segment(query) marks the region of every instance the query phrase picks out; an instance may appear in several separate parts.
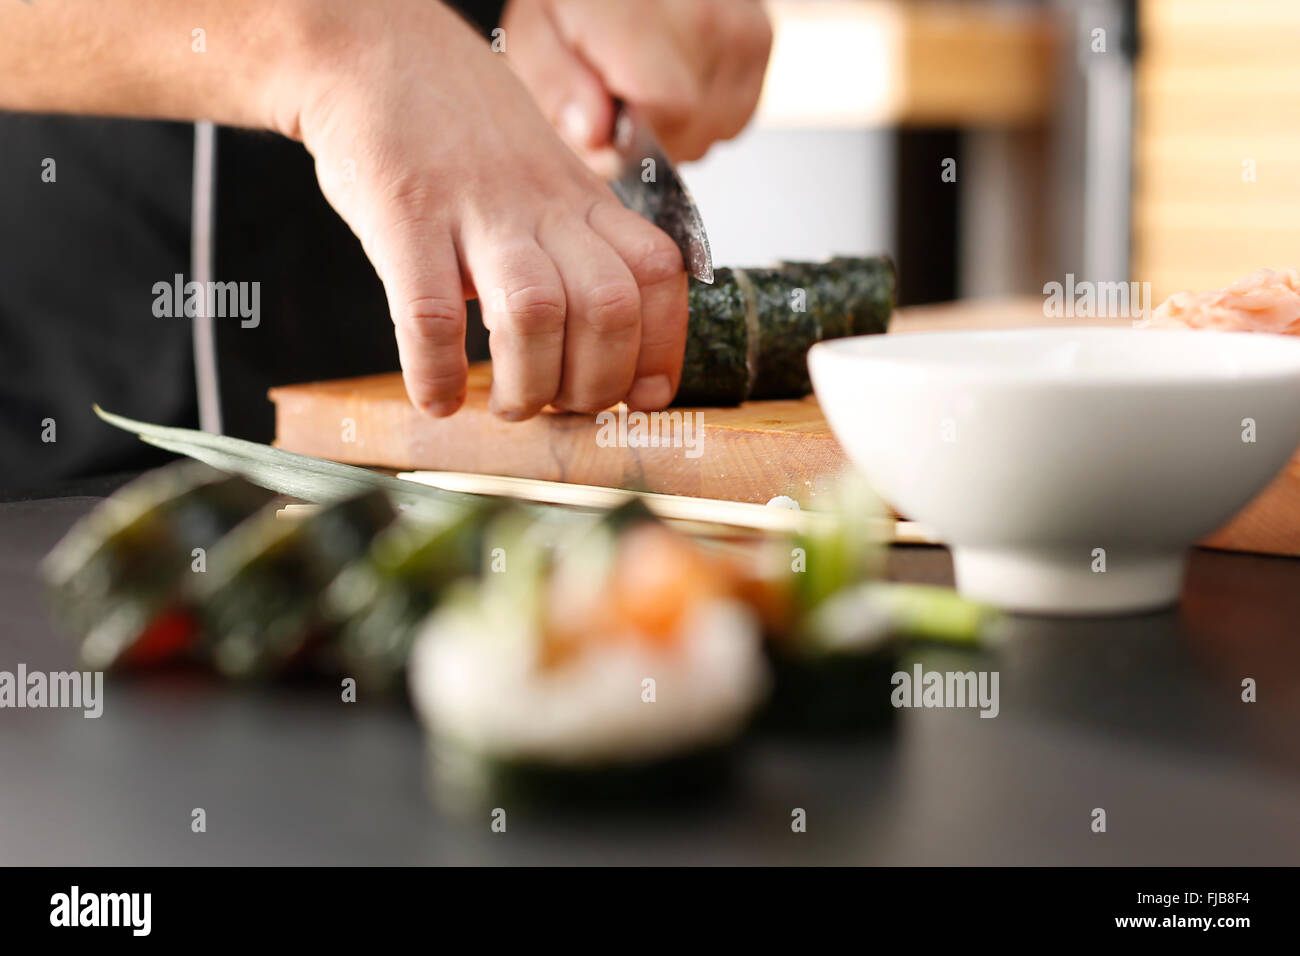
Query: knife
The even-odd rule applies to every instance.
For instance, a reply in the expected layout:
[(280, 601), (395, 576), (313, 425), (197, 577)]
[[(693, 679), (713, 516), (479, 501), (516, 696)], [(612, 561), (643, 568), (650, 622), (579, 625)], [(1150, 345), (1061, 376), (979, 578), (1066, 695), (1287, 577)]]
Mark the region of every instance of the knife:
[(685, 185), (649, 126), (627, 104), (617, 103), (613, 142), (620, 164), (619, 172), (609, 183), (625, 206), (646, 218), (670, 236), (679, 248), (688, 272), (698, 280), (711, 284), (714, 276), (710, 247), (699, 210)]

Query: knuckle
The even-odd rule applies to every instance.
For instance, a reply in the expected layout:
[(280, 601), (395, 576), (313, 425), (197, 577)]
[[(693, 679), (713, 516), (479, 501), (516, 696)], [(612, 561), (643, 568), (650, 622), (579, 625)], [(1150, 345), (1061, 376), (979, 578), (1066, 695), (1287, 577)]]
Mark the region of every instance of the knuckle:
[(657, 230), (653, 231), (627, 263), (639, 285), (645, 286), (657, 284), (676, 277), (685, 271), (681, 253), (676, 244), (665, 234)]
[(505, 304), (512, 331), (523, 336), (555, 334), (563, 330), (566, 310), (564, 291), (557, 283), (537, 283), (518, 286), (505, 294)]
[(408, 393), (412, 399), (419, 403), (451, 400), (459, 397), (464, 390), (466, 378), (466, 366), (462, 363), (454, 369), (439, 370), (425, 369), (405, 370), (404, 379)]
[(464, 302), (440, 296), (424, 296), (409, 300), (396, 321), (413, 343), (419, 346), (442, 348), (461, 344), (464, 324)]
[(585, 317), (589, 326), (600, 335), (617, 335), (635, 330), (640, 323), (640, 296), (636, 285), (631, 282), (611, 282), (594, 288), (589, 292), (586, 304)]
[(427, 210), (436, 209), (441, 197), (440, 192), (427, 178), (407, 176), (394, 180), (383, 197), (391, 207), (408, 215), (414, 214), (418, 215)]

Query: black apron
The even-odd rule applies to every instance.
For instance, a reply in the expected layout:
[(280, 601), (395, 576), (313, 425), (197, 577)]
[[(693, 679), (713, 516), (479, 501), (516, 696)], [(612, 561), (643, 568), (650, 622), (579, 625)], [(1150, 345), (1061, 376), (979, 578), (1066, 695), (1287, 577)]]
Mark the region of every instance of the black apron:
[[(160, 286), (190, 281), (194, 127), (190, 124), (0, 113), (0, 496), (83, 476), (147, 467), (167, 457), (93, 417), (92, 403), (134, 418), (189, 427), (197, 425), (191, 318), (160, 307)], [(267, 442), (273, 437), (273, 409), (265, 393), (274, 385), (396, 370), (400, 367), (384, 292), (357, 239), (320, 194), (310, 156), (301, 145), (270, 133), (218, 128), (216, 139), (213, 276), (218, 283), (260, 283), (257, 326), (235, 314), (213, 318), (223, 431), (241, 437)], [(457, 4), (476, 24), (495, 25), (502, 2)], [(472, 307), (467, 344), (471, 360), (486, 357), (486, 335)]]

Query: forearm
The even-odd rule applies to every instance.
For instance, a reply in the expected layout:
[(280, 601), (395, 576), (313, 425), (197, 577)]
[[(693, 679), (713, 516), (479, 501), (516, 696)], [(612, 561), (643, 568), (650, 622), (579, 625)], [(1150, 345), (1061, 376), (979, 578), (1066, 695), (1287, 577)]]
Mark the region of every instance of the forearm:
[(184, 120), (209, 119), (223, 124), (273, 129), (295, 136), (300, 100), (328, 45), (335, 9), (346, 11), (349, 5), (307, 0), (25, 0), (0, 0), (0, 109), (112, 115)]

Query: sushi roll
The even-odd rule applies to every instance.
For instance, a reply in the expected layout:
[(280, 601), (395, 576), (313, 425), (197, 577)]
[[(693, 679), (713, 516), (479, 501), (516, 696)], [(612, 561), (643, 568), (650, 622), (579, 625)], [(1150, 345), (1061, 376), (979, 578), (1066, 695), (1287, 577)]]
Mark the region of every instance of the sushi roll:
[(417, 627), (454, 583), (485, 570), (486, 542), (491, 536), (489, 525), (508, 508), (487, 499), (440, 526), (407, 521), (396, 522), (376, 537), (365, 556), (344, 569), (325, 592), (325, 606), (335, 634), (332, 644), (339, 656), (338, 667), (368, 689), (387, 690), (402, 677)]
[(841, 257), (826, 263), (786, 262), (777, 269), (718, 269), (713, 285), (692, 281), (688, 291), (689, 321), (682, 377), (675, 404), (732, 405), (751, 398), (799, 398), (812, 391), (806, 364), (807, 350), (818, 341), (854, 334), (879, 333), (887, 329), (894, 302), (895, 271), (888, 257)]
[(273, 494), (246, 481), (193, 462), (184, 462), (149, 472), (117, 491), (76, 524), (48, 555), (41, 568), (58, 625), (80, 638), (84, 664), (95, 669), (156, 663), (188, 653), (198, 628), (191, 608), (182, 597), (187, 582), (204, 569), (207, 554), (221, 538), (268, 502)]
[(878, 727), (889, 714), (889, 681), (899, 645), (890, 619), (871, 604), (864, 605), (850, 597), (860, 585), (878, 574), (883, 564), (883, 549), (871, 532), (871, 521), (882, 509), (870, 488), (850, 477), (826, 495), (822, 505), (835, 520), (810, 525), (808, 530), (773, 544), (765, 556), (769, 603), (782, 607), (777, 626), (768, 628), (766, 648), (774, 676), (773, 691), (760, 723), (765, 729), (802, 733), (846, 733)]
[(963, 599), (950, 588), (872, 581), (836, 592), (801, 619), (796, 627), (768, 644), (775, 679), (774, 689), (761, 725), (769, 729), (800, 733), (859, 733), (890, 725), (894, 712), (891, 697), (895, 688), (892, 680), (904, 651), (919, 641), (973, 649), (990, 636), (998, 616), (993, 608)]
[(761, 729), (798, 734), (853, 734), (888, 726), (893, 710), (890, 703), (891, 681), (903, 643), (890, 618), (874, 601), (863, 600), (861, 592), (852, 591), (834, 596), (802, 617), (794, 629), (770, 637), (767, 647), (774, 678), (774, 689), (762, 716)]
[(269, 674), (301, 661), (327, 630), (321, 597), (326, 587), (347, 565), (363, 556), (376, 536), (394, 521), (396, 513), (386, 493), (375, 489), (322, 508), (310, 516), (296, 522), (277, 519), (273, 509), (267, 509), (223, 539), (211, 553), (206, 574), (198, 576), (192, 596), (203, 626), (203, 652), (226, 676), (247, 677)]
[(871, 532), (871, 519), (882, 511), (879, 501), (867, 486), (849, 477), (827, 496), (826, 504), (833, 521), (811, 525), (808, 530), (772, 547), (767, 556), (763, 579), (750, 592), (766, 594), (769, 608), (766, 646), (774, 677), (773, 691), (760, 723), (763, 728), (788, 733), (853, 734), (888, 726), (892, 719), (892, 678), (903, 650), (916, 639), (971, 646), (984, 634), (993, 614), (990, 608), (963, 599), (951, 589), (880, 581), (884, 551)]
[(681, 381), (676, 398), (677, 404), (712, 405), (736, 405), (748, 398), (753, 378), (757, 337), (754, 315), (733, 269), (715, 270), (715, 281), (710, 285), (691, 279), (688, 293), (689, 315), (688, 333)]
[(539, 558), (514, 571), (462, 587), (427, 621), (413, 651), (409, 675), (411, 695), (430, 735), (434, 789), (447, 808), (621, 805), (649, 806), (662, 798), (714, 793), (729, 775), (731, 747), (768, 689), (755, 615), (732, 595), (728, 573), (685, 539), (653, 520), (624, 521), (626, 514), (561, 547), (553, 559)]

